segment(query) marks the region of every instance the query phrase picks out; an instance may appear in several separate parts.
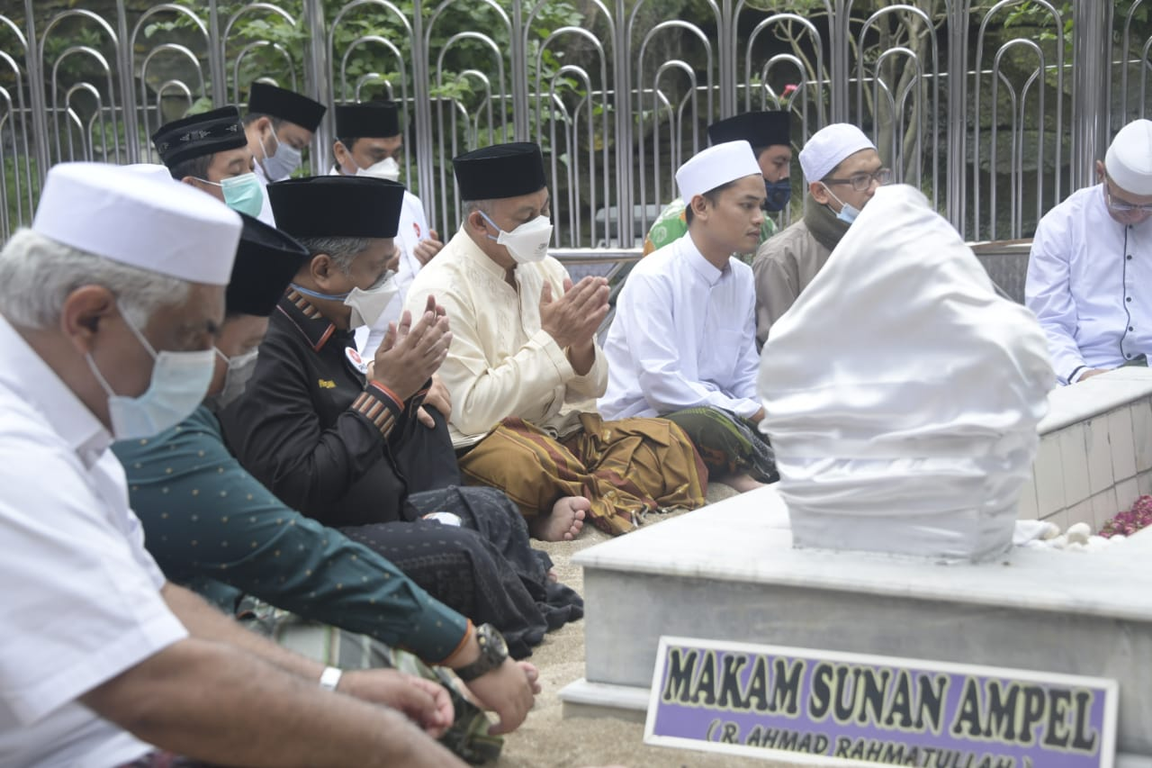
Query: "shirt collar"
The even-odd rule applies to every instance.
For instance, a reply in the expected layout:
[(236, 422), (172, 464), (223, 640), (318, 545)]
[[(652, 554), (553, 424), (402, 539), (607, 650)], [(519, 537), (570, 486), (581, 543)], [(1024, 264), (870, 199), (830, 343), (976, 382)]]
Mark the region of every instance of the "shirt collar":
[(335, 325), (325, 318), (313, 304), (303, 295), (290, 286), (278, 302), (277, 311), (288, 319), (315, 352), (319, 352), (331, 338), (339, 333)]
[(482, 270), (504, 281), (506, 274), (506, 270), (490, 258), (475, 242), (462, 226), (450, 243), (453, 250), (460, 252), (463, 257), (473, 262)]
[(680, 245), (680, 250), (683, 260), (711, 286), (715, 286), (730, 269), (727, 263), (723, 270), (719, 269), (705, 258), (696, 245), (690, 234), (687, 233), (677, 241)]
[(0, 315), (0, 386), (9, 389), (35, 408), (45, 419), (49, 425), (76, 453), (87, 469), (91, 467), (112, 442), (112, 436), (99, 420), (10, 324), (7, 319)]

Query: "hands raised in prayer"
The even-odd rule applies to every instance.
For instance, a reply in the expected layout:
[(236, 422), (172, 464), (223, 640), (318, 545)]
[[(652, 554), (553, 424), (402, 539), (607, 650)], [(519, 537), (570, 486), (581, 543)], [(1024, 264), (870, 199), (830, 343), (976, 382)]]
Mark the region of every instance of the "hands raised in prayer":
[(428, 238), (419, 241), (414, 249), (413, 254), (423, 267), (444, 247), (444, 243), (440, 239), (438, 234), (435, 229), (430, 229)]
[(440, 366), (446, 357), (452, 337), (446, 312), (430, 294), (423, 314), (414, 323), (410, 312), (405, 309), (398, 324), (390, 322), (388, 330), (374, 357), (372, 375), (374, 379), (388, 388), (402, 400), (406, 400), (419, 390)]
[(575, 348), (590, 345), (598, 328), (606, 316), (609, 309), (608, 299), (609, 291), (607, 280), (602, 277), (586, 276), (574, 285), (570, 279), (564, 279), (564, 295), (553, 299), (551, 283), (545, 282), (541, 293), (540, 306), (541, 327), (550, 334), (561, 348)]

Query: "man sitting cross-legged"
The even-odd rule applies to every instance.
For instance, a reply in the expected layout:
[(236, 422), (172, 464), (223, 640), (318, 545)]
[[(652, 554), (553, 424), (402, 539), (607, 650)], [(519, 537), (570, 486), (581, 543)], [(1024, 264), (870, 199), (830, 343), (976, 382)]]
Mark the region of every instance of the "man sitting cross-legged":
[(688, 233), (645, 258), (633, 270), (619, 298), (616, 317), (604, 346), (609, 365), (609, 385), (598, 405), (606, 417), (663, 416), (679, 424), (693, 440), (714, 479), (744, 492), (777, 479), (771, 449), (757, 427), (765, 413), (756, 396), (759, 361), (755, 340), (755, 297), (752, 269), (731, 254), (753, 251), (758, 245), (765, 189), (755, 155), (747, 140), (719, 144), (696, 155), (677, 171), (677, 182), (687, 206)]
[[(418, 585), (451, 607), (503, 631), (515, 657), (527, 656), (547, 631), (582, 616), (582, 601), (573, 591), (548, 579), (549, 559), (530, 548), (527, 528), (509, 499), (493, 489), (462, 488), (445, 423), (451, 406), (429, 381), (447, 347), (447, 321), (433, 307), (408, 328), (407, 320), (376, 352), (374, 376), (354, 349), (352, 328), (373, 322), (390, 299), (389, 262), (404, 187), (379, 179), (327, 176), (271, 184), (269, 190), (277, 220), (310, 251), (272, 314), (252, 378), (243, 395), (219, 414), (229, 445), (242, 465), (282, 502), (368, 546), (399, 565)], [(460, 527), (421, 518), (434, 512), (447, 513)]]
[(637, 419), (606, 423), (598, 415), (564, 407), (602, 394), (608, 372), (594, 336), (607, 311), (608, 289), (604, 278), (586, 278), (573, 285), (560, 263), (547, 257), (550, 201), (539, 147), (529, 142), (488, 147), (454, 158), (453, 165), (467, 216), (458, 232), (435, 259), (418, 274), (410, 287), (407, 308), (418, 313), (433, 296), (444, 305), (453, 323), (451, 345), (441, 373), (455, 405), (451, 421), (453, 443), (462, 450), (460, 469), (469, 481), (502, 489), (518, 504), (536, 537), (550, 541), (576, 537), (587, 514), (595, 526), (615, 535), (633, 529), (644, 512), (667, 506), (695, 507), (702, 504), (707, 477), (687, 437), (671, 422)]

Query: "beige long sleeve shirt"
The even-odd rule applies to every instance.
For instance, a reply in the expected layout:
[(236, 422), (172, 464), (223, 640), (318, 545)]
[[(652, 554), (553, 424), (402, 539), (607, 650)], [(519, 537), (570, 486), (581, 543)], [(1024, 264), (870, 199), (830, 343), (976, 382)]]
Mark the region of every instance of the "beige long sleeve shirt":
[(449, 426), (454, 445), (460, 447), (478, 442), (505, 418), (514, 416), (561, 435), (571, 423), (565, 404), (601, 396), (607, 387), (607, 368), (602, 350), (596, 348), (594, 364), (585, 376), (576, 375), (565, 352), (541, 326), (539, 304), (545, 280), (551, 283), (553, 297), (561, 297), (567, 272), (558, 261), (550, 257), (539, 263), (518, 266), (514, 273), (514, 287), (506, 279), (505, 269), (490, 259), (461, 229), (432, 261), (419, 272), (409, 289), (406, 306), (414, 315), (422, 311), (430, 294), (447, 310), (453, 336), (448, 356), (439, 373), (452, 398), (452, 413)]

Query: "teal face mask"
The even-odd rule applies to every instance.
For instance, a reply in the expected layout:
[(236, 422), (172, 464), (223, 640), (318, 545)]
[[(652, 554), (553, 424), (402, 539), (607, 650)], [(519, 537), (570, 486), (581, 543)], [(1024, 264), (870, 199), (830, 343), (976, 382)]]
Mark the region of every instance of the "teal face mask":
[(221, 187), (224, 195), (226, 205), (236, 211), (254, 217), (258, 217), (264, 203), (264, 191), (258, 179), (254, 173), (250, 172), (238, 176), (226, 178), (220, 183), (199, 179), (206, 183)]
[(156, 351), (139, 330), (125, 318), (125, 323), (154, 361), (149, 387), (143, 394), (133, 397), (118, 395), (100, 372), (90, 353), (84, 355), (87, 364), (106, 394), (113, 437), (118, 440), (146, 438), (160, 433), (178, 424), (194, 412), (206, 395), (215, 369), (215, 351), (211, 350), (175, 352), (171, 351)]

